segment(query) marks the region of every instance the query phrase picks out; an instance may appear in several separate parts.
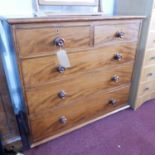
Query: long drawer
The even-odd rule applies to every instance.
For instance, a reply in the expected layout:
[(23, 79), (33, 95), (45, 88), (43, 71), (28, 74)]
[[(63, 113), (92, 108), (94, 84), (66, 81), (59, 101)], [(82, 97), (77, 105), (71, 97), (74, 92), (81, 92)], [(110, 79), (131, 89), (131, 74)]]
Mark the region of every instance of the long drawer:
[(123, 88), (116, 90), (118, 91), (109, 92), (105, 94), (104, 93), (103, 91), (98, 92), (94, 92), (94, 93), (91, 97), (83, 99), (68, 106), (64, 106), (63, 108), (55, 110), (49, 113), (49, 112), (43, 115), (33, 116), (29, 116), (30, 124), (31, 128), (32, 140), (33, 143), (45, 138), (55, 136), (60, 133), (62, 134), (64, 132), (79, 125), (83, 124), (88, 121), (92, 120), (98, 117), (113, 111), (127, 105), (128, 97), (129, 87), (125, 87)]
[(53, 110), (56, 108), (61, 106), (70, 104), (78, 100), (82, 100), (86, 98), (91, 98), (89, 97), (93, 96), (96, 91), (101, 90), (113, 89), (124, 84), (126, 84), (130, 83), (132, 74), (133, 63), (129, 63), (123, 65), (116, 68), (112, 68), (108, 71), (103, 69), (85, 74), (83, 74), (80, 76), (75, 77), (66, 79), (67, 80), (58, 81), (54, 82), (49, 85), (41, 86), (43, 87), (38, 87), (31, 89), (27, 89), (25, 93), (26, 95), (29, 112), (31, 114), (42, 112), (46, 110)]
[(22, 69), (24, 84), (29, 87), (38, 85), (42, 85), (47, 83), (66, 78), (69, 78), (69, 76), (77, 76), (83, 72), (87, 72), (92, 70), (95, 69), (99, 69), (103, 67), (111, 67), (131, 61), (135, 59), (136, 48), (136, 44), (134, 43), (126, 43), (128, 44), (123, 44), (111, 46), (105, 46), (105, 47), (88, 50), (83, 51), (79, 52), (68, 53), (68, 56), (70, 60), (71, 67), (69, 68), (65, 68), (59, 64), (58, 60), (56, 55), (46, 56), (48, 57), (42, 57), (30, 59), (24, 59), (22, 62)]

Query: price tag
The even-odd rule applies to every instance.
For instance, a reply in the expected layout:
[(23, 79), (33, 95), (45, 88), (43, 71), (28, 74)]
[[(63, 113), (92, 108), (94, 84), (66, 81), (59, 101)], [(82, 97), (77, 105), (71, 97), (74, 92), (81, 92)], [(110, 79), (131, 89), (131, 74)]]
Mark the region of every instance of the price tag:
[(67, 68), (71, 67), (70, 64), (70, 62), (66, 51), (62, 49), (61, 49), (57, 52), (57, 56), (59, 64), (64, 67)]

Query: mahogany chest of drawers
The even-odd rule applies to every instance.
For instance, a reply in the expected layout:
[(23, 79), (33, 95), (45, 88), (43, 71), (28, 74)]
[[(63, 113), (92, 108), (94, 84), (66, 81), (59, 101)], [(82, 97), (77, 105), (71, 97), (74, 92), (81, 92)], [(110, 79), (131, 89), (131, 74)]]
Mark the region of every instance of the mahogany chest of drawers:
[[(26, 109), (26, 114), (28, 121), (30, 134), (29, 136), (32, 147), (74, 130), (87, 124), (111, 114), (129, 107), (128, 102), (128, 98), (130, 91), (130, 86), (132, 82), (132, 73), (134, 65), (137, 45), (138, 43), (142, 21), (142, 17), (107, 17), (97, 16), (87, 17), (65, 17), (43, 18), (17, 19), (13, 19), (7, 20), (10, 24), (13, 35), (14, 46), (16, 51), (16, 57), (18, 64), (22, 89), (25, 101)], [(68, 69), (58, 63), (57, 53), (60, 49), (66, 50), (71, 65)]]

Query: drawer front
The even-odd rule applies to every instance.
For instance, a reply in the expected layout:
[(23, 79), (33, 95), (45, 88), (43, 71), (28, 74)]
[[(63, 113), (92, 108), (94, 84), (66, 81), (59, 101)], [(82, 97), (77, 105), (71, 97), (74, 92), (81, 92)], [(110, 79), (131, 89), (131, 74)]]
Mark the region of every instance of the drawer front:
[(110, 71), (102, 70), (95, 71), (92, 73), (83, 74), (83, 75), (71, 78), (61, 81), (57, 81), (51, 84), (52, 85), (47, 85), (43, 87), (38, 87), (31, 89), (27, 89), (26, 91), (26, 95), (29, 111), (30, 114), (37, 113), (39, 113), (46, 110), (53, 110), (62, 106), (71, 104), (75, 102), (75, 101), (84, 100), (85, 98), (89, 98), (94, 95), (95, 92), (101, 90), (107, 91), (107, 89), (115, 88), (121, 85), (130, 83), (132, 74), (132, 69), (133, 65), (134, 64), (130, 63), (129, 64), (125, 64), (121, 67), (108, 70)]
[(142, 72), (142, 82), (146, 81), (153, 80), (155, 79), (155, 65), (152, 65), (152, 66), (144, 68)]
[(136, 103), (136, 108), (138, 108), (139, 107), (147, 101), (152, 100), (150, 99), (155, 99), (155, 91), (150, 93), (146, 95), (144, 95), (142, 96), (137, 98)]
[(151, 93), (151, 92), (155, 91), (155, 81), (150, 81), (152, 82), (147, 82), (140, 84), (139, 93), (138, 91), (138, 96), (146, 95)]
[(146, 51), (146, 53), (144, 63), (145, 67), (147, 65), (153, 65), (154, 64), (155, 66), (155, 49), (151, 50)]
[[(92, 70), (93, 69), (99, 69), (106, 66), (108, 67), (113, 66), (131, 61), (133, 61), (135, 58), (136, 45), (134, 44), (128, 44), (124, 45), (116, 45), (112, 47), (106, 46), (103, 48), (98, 48), (86, 51), (78, 52), (74, 53), (68, 53), (68, 56), (70, 60), (71, 67), (66, 69), (62, 66), (60, 66), (56, 55), (49, 56), (45, 57), (30, 59), (26, 59), (22, 61), (22, 69), (24, 81), (25, 85), (29, 87), (39, 85), (62, 79), (67, 78), (70, 76), (77, 76), (84, 72), (87, 72)], [(62, 73), (61, 68), (65, 69)]]
[(116, 91), (107, 93), (103, 95), (103, 91), (97, 92), (96, 92), (89, 98), (85, 98), (85, 100), (80, 100), (79, 102), (75, 102), (72, 106), (66, 106), (62, 108), (46, 114), (37, 116), (30, 116), (29, 118), (32, 132), (32, 142), (36, 142), (43, 139), (48, 137), (48, 138), (56, 135), (66, 131), (69, 129), (76, 127), (86, 122), (113, 111), (127, 105), (128, 99), (129, 86)]
[(150, 99), (149, 98), (146, 94), (145, 96), (139, 97), (138, 98), (136, 101), (135, 107), (136, 109), (139, 108), (143, 103), (144, 105), (144, 101), (145, 102)]
[(147, 46), (147, 48), (151, 48), (149, 49), (154, 48), (155, 48), (155, 31), (153, 31), (149, 33), (148, 41)]
[(138, 39), (139, 27), (139, 23), (129, 23), (119, 24), (115, 23), (112, 25), (103, 25), (95, 26), (95, 44), (96, 46), (106, 44), (113, 43), (117, 43), (125, 41), (125, 42), (132, 41), (137, 41)]
[[(73, 49), (78, 48), (78, 49), (82, 48), (86, 48), (90, 46), (90, 28), (91, 27), (87, 26), (79, 27), (69, 27), (55, 28), (49, 27), (39, 28), (19, 29), (16, 30), (16, 35), (18, 43), (19, 49), (19, 53), (22, 57), (35, 55), (42, 54), (47, 54), (48, 52), (52, 52), (57, 51), (61, 48), (55, 44), (56, 38), (58, 38), (63, 39), (64, 43), (64, 47), (67, 49)], [(57, 42), (61, 43), (63, 43), (59, 41), (61, 40), (57, 40)]]

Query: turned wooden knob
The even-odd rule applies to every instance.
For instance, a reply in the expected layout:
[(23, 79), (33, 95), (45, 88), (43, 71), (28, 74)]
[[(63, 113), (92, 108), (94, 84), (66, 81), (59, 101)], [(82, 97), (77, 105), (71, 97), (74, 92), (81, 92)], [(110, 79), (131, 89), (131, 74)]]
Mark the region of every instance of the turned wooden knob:
[(59, 37), (58, 37), (54, 39), (54, 44), (59, 47), (63, 47), (64, 45), (64, 39)]
[(114, 75), (111, 79), (112, 81), (117, 82), (118, 82), (120, 78), (118, 77), (120, 76)]
[(125, 34), (124, 32), (116, 32), (115, 37), (119, 38), (123, 38)]
[(58, 93), (58, 97), (61, 99), (64, 99), (66, 94), (63, 90)]
[(109, 102), (110, 104), (115, 105), (117, 104), (117, 100), (115, 99), (111, 99)]
[(116, 53), (114, 56), (114, 60), (120, 61), (122, 59), (122, 55), (120, 53)]
[(65, 71), (65, 67), (64, 67), (60, 65), (57, 67), (57, 71), (61, 73), (64, 73)]
[(59, 120), (60, 123), (62, 124), (66, 124), (68, 122), (68, 118), (67, 120), (66, 116), (61, 116)]

